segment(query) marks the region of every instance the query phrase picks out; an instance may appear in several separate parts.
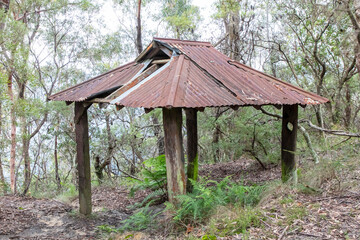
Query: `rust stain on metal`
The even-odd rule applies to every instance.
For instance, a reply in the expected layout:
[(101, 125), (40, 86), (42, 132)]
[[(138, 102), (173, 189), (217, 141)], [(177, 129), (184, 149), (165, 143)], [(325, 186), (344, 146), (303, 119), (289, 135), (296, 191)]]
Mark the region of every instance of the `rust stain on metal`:
[(114, 91), (130, 80), (134, 75), (136, 75), (143, 66), (143, 64), (136, 64), (134, 61), (114, 69), (110, 71), (71, 87), (55, 94), (49, 97), (50, 100), (60, 101), (79, 102), (87, 100), (98, 95), (105, 94), (108, 90), (110, 94), (113, 90)]
[(173, 58), (169, 66), (159, 73), (154, 76), (151, 80), (146, 82), (139, 86), (129, 94), (117, 102), (116, 105), (131, 107), (155, 108), (160, 107), (184, 107), (191, 108), (217, 106), (227, 106), (244, 105), (244, 103), (231, 94), (210, 77), (208, 76), (200, 69), (187, 57), (183, 55), (173, 57)]
[[(233, 107), (238, 106), (285, 105), (312, 105), (326, 103), (327, 99), (261, 72), (233, 60), (218, 51), (208, 42), (202, 42), (160, 38), (154, 38), (154, 40), (138, 58), (138, 65), (133, 62), (116, 69), (56, 94), (50, 97), (51, 100), (74, 101), (85, 101), (94, 96), (100, 94), (104, 91), (114, 91), (118, 90), (120, 96), (113, 101), (117, 106), (136, 107), (143, 107), (149, 109), (160, 107), (172, 108), (170, 107), (197, 108), (227, 106)], [(161, 51), (168, 51), (178, 54), (172, 57), (166, 68), (160, 68), (140, 82), (135, 82), (126, 86), (122, 91), (121, 86), (142, 70), (146, 71), (143, 61), (147, 59), (162, 56)]]

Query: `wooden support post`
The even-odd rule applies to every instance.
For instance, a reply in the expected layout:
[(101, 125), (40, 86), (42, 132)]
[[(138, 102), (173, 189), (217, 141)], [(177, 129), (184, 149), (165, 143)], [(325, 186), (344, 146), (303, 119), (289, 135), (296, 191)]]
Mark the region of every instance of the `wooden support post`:
[(167, 170), (167, 181), (169, 201), (175, 204), (175, 196), (187, 193), (186, 192), (186, 183), (184, 167), (184, 153), (183, 148), (182, 125), (182, 108), (173, 108), (169, 109), (163, 108), (163, 121), (165, 141), (166, 168)]
[(298, 105), (283, 105), (282, 131), (281, 154), (282, 181), (286, 183), (292, 177), (295, 183), (297, 181), (296, 172), (296, 161), (295, 157), (296, 147), (297, 132), (298, 124)]
[(186, 188), (187, 192), (192, 192), (193, 188), (193, 184), (191, 183), (190, 179), (197, 181), (198, 177), (198, 146), (197, 123), (197, 110), (195, 109), (185, 109), (186, 117), (187, 139), (187, 157), (188, 161), (187, 170), (187, 181)]
[(77, 146), (77, 167), (79, 179), (79, 195), (80, 213), (85, 215), (89, 215), (92, 211), (91, 198), (91, 182), (90, 161), (89, 146), (88, 127), (88, 123), (87, 110), (90, 105), (84, 107), (84, 103), (80, 103), (76, 102), (75, 105), (75, 119), (74, 117), (75, 125), (76, 142)]

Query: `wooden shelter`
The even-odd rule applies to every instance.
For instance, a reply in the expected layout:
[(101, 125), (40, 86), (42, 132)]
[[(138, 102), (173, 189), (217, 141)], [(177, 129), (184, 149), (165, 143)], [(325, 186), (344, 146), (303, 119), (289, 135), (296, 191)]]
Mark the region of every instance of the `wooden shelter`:
[[(292, 175), (296, 167), (295, 157), (298, 113), (298, 106), (314, 105), (325, 103), (327, 99), (309, 92), (244, 65), (229, 58), (218, 51), (209, 42), (188, 41), (173, 39), (155, 38), (148, 47), (132, 62), (89, 80), (50, 96), (49, 100), (65, 101), (69, 104), (75, 101), (75, 120), (77, 151), (77, 163), (79, 174), (79, 190), (80, 212), (84, 214), (91, 214), (91, 189), (87, 110), (92, 103), (105, 104), (115, 104), (119, 110), (123, 107), (143, 107), (147, 113), (155, 108), (163, 108), (163, 120), (169, 200), (173, 202), (176, 195), (185, 193), (187, 187), (191, 188), (186, 179), (192, 179), (196, 178), (198, 153), (197, 142), (197, 112), (202, 111), (206, 107), (222, 107), (227, 106), (236, 109), (243, 106), (252, 106), (258, 108), (264, 105), (273, 105), (279, 108), (283, 107), (281, 158), (282, 168), (282, 180), (287, 181)], [(186, 112), (188, 166), (187, 177), (185, 175), (183, 141), (181, 128), (182, 124), (182, 108)]]

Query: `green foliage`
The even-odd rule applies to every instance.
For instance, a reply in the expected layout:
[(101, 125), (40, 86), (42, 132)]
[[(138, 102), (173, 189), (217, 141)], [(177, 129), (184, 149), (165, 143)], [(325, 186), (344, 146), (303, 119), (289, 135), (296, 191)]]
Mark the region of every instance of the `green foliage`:
[(56, 197), (58, 199), (63, 202), (68, 202), (68, 203), (72, 201), (72, 200), (78, 196), (78, 192), (75, 186), (76, 185), (71, 184), (67, 184), (62, 188), (64, 189), (62, 193)]
[(103, 225), (102, 225), (97, 226), (97, 229), (101, 231), (106, 233), (119, 232), (118, 229), (115, 228), (109, 225), (105, 224)]
[(130, 191), (130, 195), (133, 196), (136, 191), (143, 189), (150, 189), (153, 191), (146, 196), (142, 202), (134, 204), (131, 208), (136, 208), (141, 207), (150, 202), (157, 201), (166, 201), (167, 190), (166, 183), (167, 185), (166, 164), (165, 155), (160, 155), (160, 156), (146, 160), (143, 163), (141, 171), (140, 176), (142, 180), (131, 179), (135, 184)]
[(142, 181), (138, 181), (136, 180), (137, 185), (136, 186), (132, 188), (132, 192), (134, 192), (140, 189), (148, 189), (155, 190), (162, 189), (165, 193), (166, 187), (166, 164), (165, 155), (161, 155), (157, 157), (148, 159), (144, 161), (143, 164), (140, 175), (142, 177)]
[(189, 0), (166, 0), (165, 6), (162, 10), (163, 17), (175, 35), (178, 39), (186, 37), (188, 38), (192, 35), (194, 35), (195, 30), (200, 20), (199, 8), (191, 4)]
[(158, 215), (162, 213), (162, 211), (156, 212), (149, 207), (152, 202), (149, 202), (146, 206), (140, 209), (134, 214), (127, 219), (123, 221), (122, 222), (123, 226), (118, 229), (120, 231), (128, 231), (126, 230), (133, 231), (138, 231), (146, 229), (150, 227), (155, 227), (157, 223), (156, 218)]
[[(188, 222), (202, 222), (210, 216), (216, 208), (218, 206), (224, 206), (230, 204), (234, 204), (241, 207), (246, 206), (254, 206), (260, 200), (260, 196), (264, 189), (264, 186), (245, 186), (230, 182), (229, 178), (227, 177), (219, 183), (212, 181), (206, 181), (201, 183), (193, 182), (194, 186), (193, 192), (186, 195), (177, 196), (177, 207), (169, 203), (167, 207), (175, 212), (173, 218), (175, 221)], [(207, 186), (212, 185), (214, 186)]]
[[(202, 125), (199, 128), (199, 143), (204, 149), (200, 152), (201, 160), (211, 163), (215, 160), (214, 155), (218, 150), (219, 154), (218, 162), (224, 162), (237, 160), (245, 155), (250, 158), (254, 158), (251, 152), (264, 163), (278, 163), (280, 159), (280, 147), (281, 145), (279, 136), (281, 127), (281, 121), (269, 117), (252, 108), (241, 108), (237, 111), (229, 110), (225, 108), (221, 108), (220, 112), (225, 112), (216, 118), (216, 110), (212, 109), (205, 109), (204, 114), (199, 114), (199, 123)], [(216, 126), (221, 130), (218, 143), (214, 143), (214, 137)], [(273, 113), (280, 114), (282, 113), (275, 108), (270, 106), (263, 108)]]
[(285, 211), (286, 220), (290, 226), (296, 219), (301, 219), (307, 215), (307, 209), (305, 207), (301, 206), (294, 206), (292, 207), (288, 207)]
[(252, 226), (256, 227), (260, 225), (261, 221), (261, 214), (258, 210), (250, 208), (240, 208), (239, 207), (235, 208), (226, 209), (226, 210), (222, 209), (220, 210), (225, 211), (222, 214), (216, 215), (211, 219), (209, 224), (210, 228), (207, 232), (211, 233), (211, 234), (223, 237), (236, 234), (245, 234), (247, 229)]

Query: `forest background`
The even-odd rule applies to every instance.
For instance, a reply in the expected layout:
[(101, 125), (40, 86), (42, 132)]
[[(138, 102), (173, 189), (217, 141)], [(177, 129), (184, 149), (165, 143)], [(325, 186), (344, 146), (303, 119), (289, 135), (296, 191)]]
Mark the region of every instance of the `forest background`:
[[(151, 40), (154, 36), (213, 42), (217, 49), (234, 59), (329, 99), (329, 103), (319, 107), (308, 107), (300, 111), (297, 155), (300, 160), (319, 162), (326, 160), (337, 162), (358, 156), (360, 124), (359, 82), (360, 56), (360, 1), (295, 0), (291, 1), (213, 0), (204, 7), (202, 1), (178, 0), (131, 1), (127, 0), (101, 1), (71, 0), (2, 0), (0, 15), (0, 178), (1, 194), (10, 193), (30, 194), (34, 196), (53, 196), (75, 188), (77, 179), (73, 107), (61, 102), (51, 102), (47, 100), (48, 96), (134, 59)], [(144, 160), (163, 154), (163, 141), (161, 110), (156, 110), (146, 115), (142, 109), (125, 108), (119, 111), (110, 106), (104, 110), (95, 105), (89, 111), (90, 150), (94, 184), (98, 177), (111, 181), (135, 175)], [(199, 116), (199, 140), (200, 164), (233, 161), (245, 155), (267, 164), (278, 164), (280, 159), (280, 121), (277, 115), (281, 111), (273, 107), (265, 107), (260, 111), (253, 108), (241, 108), (235, 112), (229, 108), (206, 109)]]

